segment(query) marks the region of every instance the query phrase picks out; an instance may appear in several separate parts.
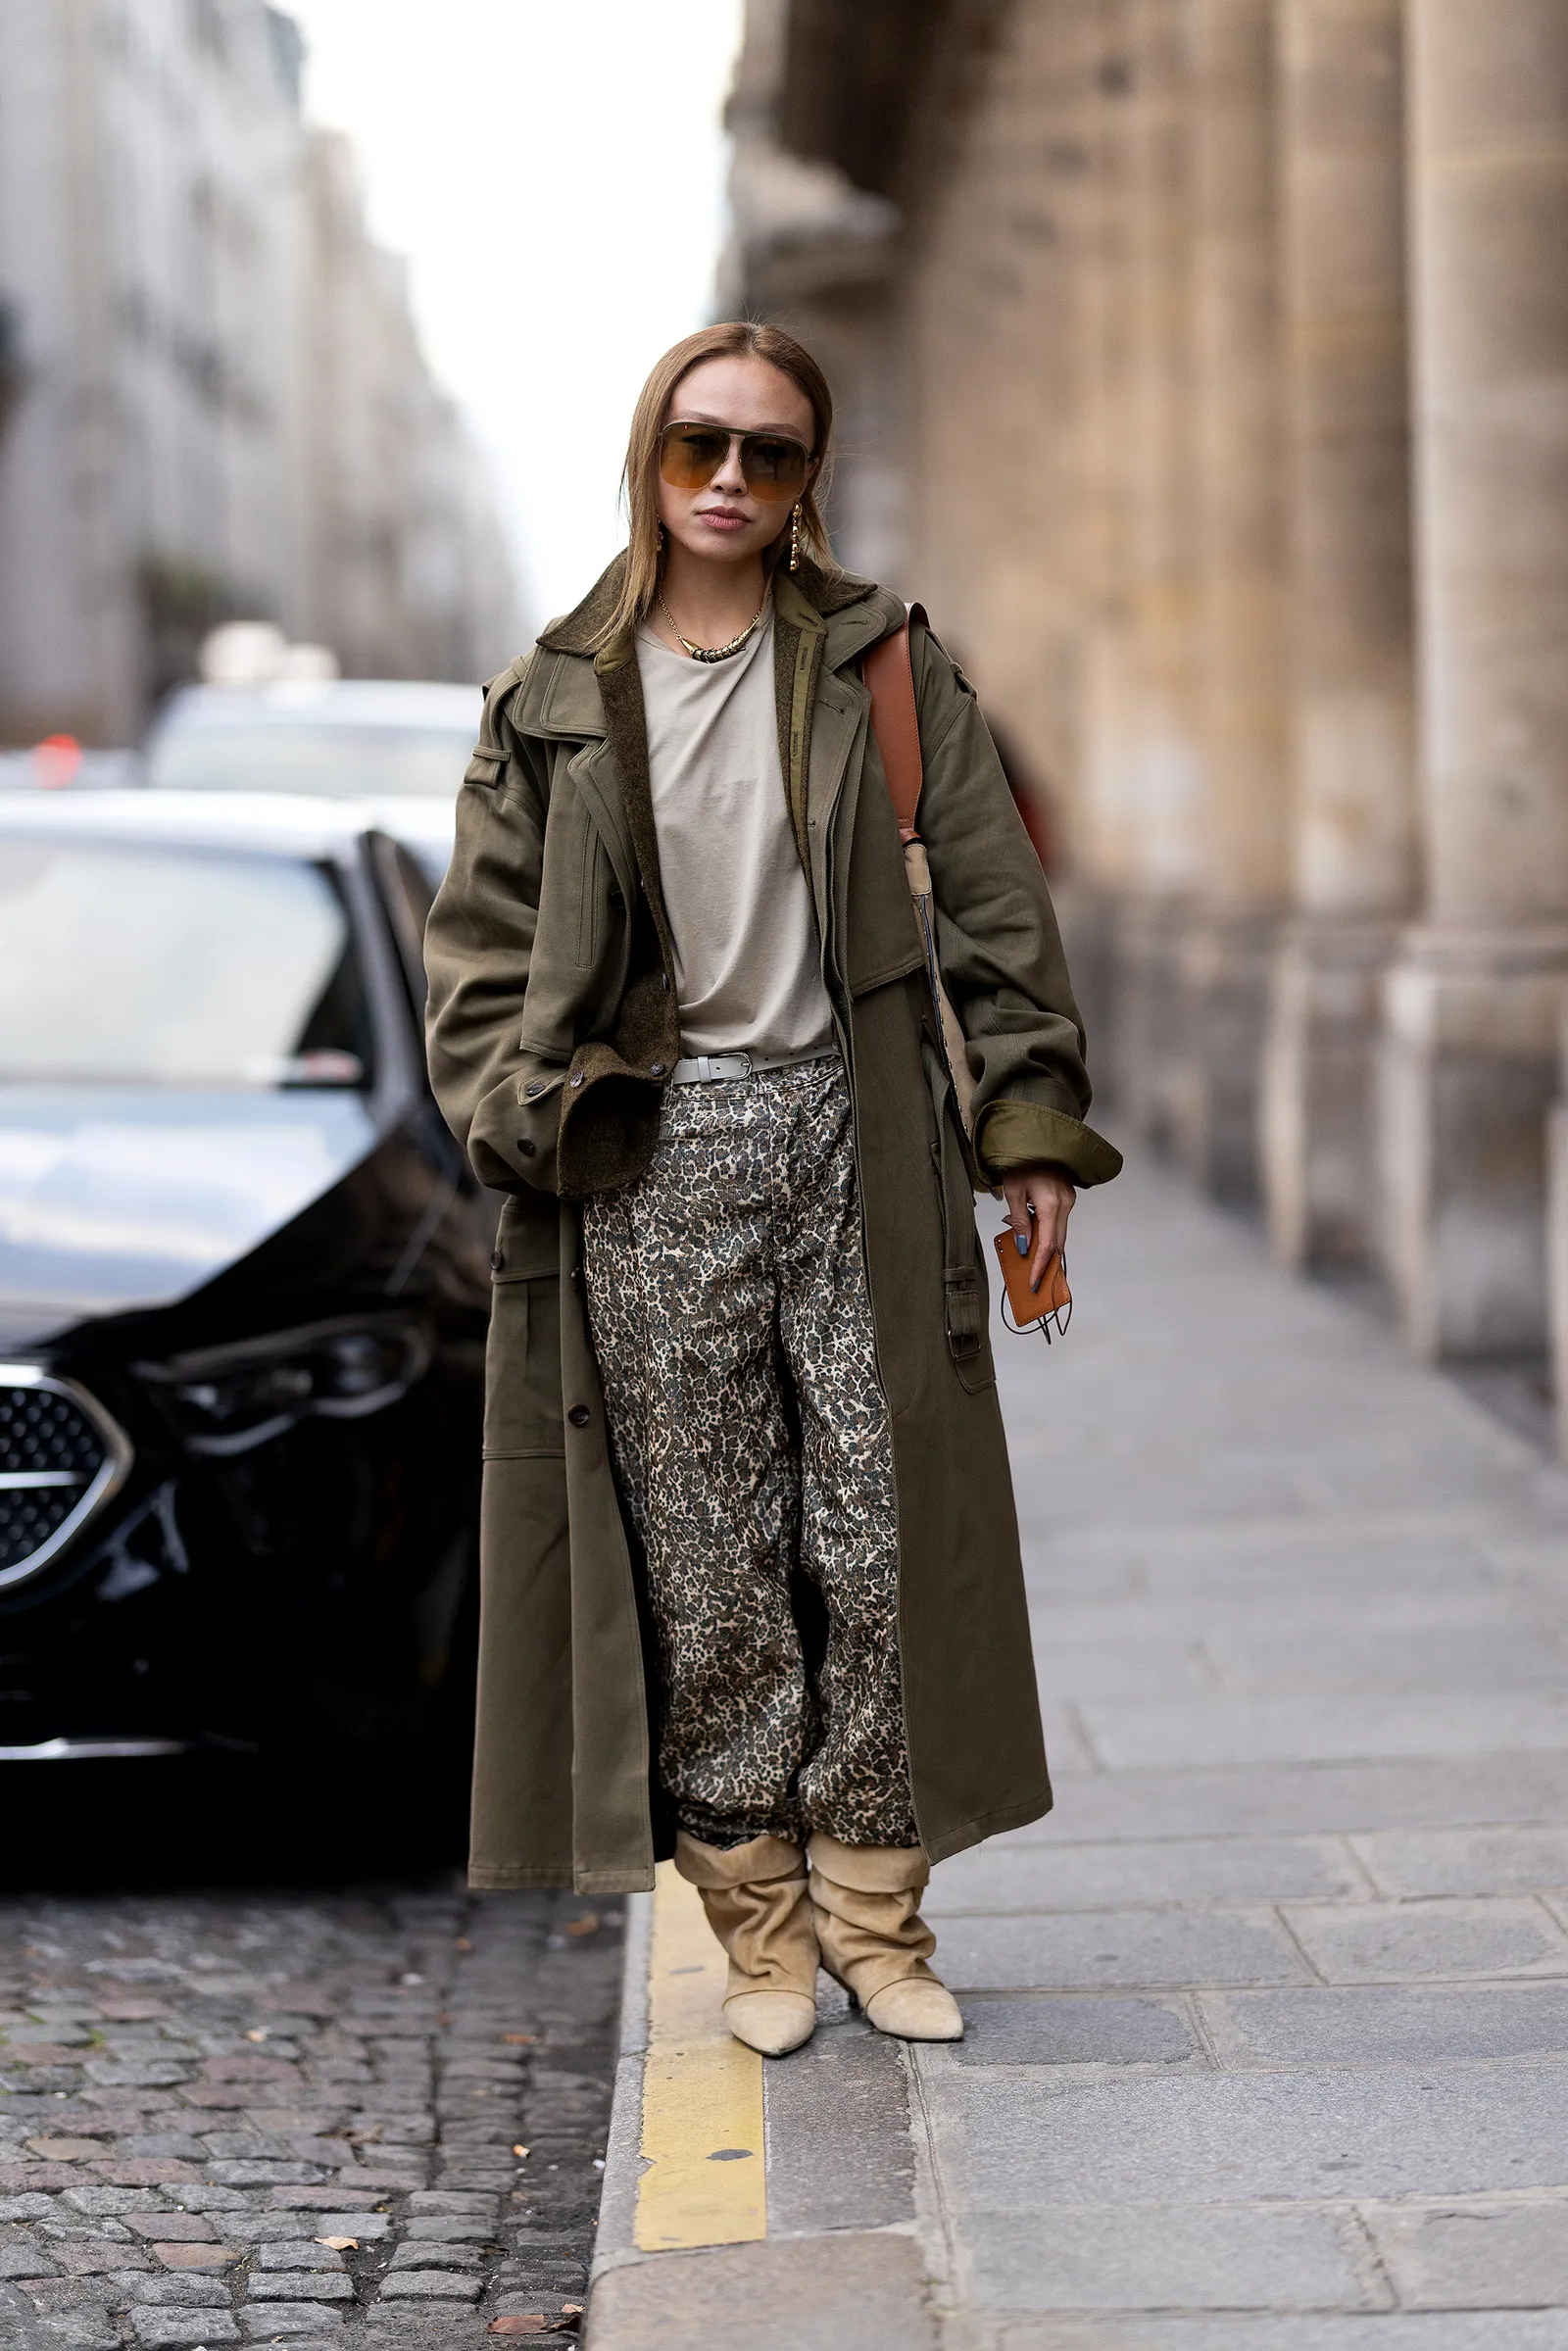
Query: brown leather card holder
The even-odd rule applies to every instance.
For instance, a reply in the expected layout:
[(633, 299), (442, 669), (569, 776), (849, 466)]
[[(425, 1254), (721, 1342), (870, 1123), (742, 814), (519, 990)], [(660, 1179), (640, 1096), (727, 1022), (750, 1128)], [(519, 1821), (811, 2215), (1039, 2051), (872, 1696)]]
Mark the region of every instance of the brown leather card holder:
[(1059, 1318), (1058, 1328), (1064, 1331), (1072, 1302), (1062, 1253), (1056, 1252), (1051, 1258), (1037, 1290), (1031, 1289), (1029, 1277), (1031, 1257), (1018, 1254), (1014, 1232), (1009, 1227), (994, 1238), (1012, 1324), (1021, 1331), (1051, 1318)]

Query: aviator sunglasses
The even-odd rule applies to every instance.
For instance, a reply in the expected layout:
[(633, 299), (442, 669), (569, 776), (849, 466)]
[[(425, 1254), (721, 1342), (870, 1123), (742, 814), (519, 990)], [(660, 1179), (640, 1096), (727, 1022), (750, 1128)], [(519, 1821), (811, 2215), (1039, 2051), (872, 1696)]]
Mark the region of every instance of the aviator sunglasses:
[(669, 486), (691, 491), (708, 486), (723, 466), (733, 443), (739, 441), (741, 465), (748, 495), (763, 503), (793, 503), (805, 489), (811, 454), (795, 438), (768, 432), (745, 432), (715, 424), (676, 420), (665, 426), (660, 437), (660, 472)]

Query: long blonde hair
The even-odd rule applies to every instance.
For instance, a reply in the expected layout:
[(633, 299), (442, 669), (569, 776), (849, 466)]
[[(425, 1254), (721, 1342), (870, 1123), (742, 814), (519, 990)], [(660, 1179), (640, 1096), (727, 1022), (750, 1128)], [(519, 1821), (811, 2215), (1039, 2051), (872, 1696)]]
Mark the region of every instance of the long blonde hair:
[(661, 576), (661, 533), (657, 506), (659, 440), (672, 395), (685, 375), (701, 363), (719, 357), (755, 356), (778, 369), (804, 394), (813, 413), (815, 470), (800, 501), (802, 550), (827, 568), (834, 563), (819, 502), (826, 492), (830, 472), (833, 407), (829, 385), (818, 364), (799, 341), (779, 327), (749, 321), (729, 321), (706, 327), (682, 339), (662, 357), (647, 378), (635, 407), (621, 482), (629, 528), (624, 574), (615, 610), (595, 642), (603, 646), (638, 624), (653, 606)]

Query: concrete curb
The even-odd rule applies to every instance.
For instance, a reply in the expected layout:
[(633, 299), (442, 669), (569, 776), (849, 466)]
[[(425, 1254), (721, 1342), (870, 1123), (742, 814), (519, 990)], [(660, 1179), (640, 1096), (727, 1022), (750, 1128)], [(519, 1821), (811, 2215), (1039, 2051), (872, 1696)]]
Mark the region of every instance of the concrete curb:
[[(653, 1895), (641, 1892), (628, 1898), (625, 1923), (618, 2050), (598, 2229), (590, 2284), (593, 2289), (607, 2271), (642, 2257), (636, 2253), (633, 2236), (638, 2185), (641, 2173), (642, 2086), (648, 2033), (648, 1968), (653, 1917)], [(589, 2331), (594, 2332), (591, 2290)]]
[(768, 2233), (761, 2241), (647, 2254), (634, 2241), (641, 2156), (653, 1897), (642, 1893), (628, 1901), (618, 2059), (584, 2351), (936, 2351), (939, 2338), (915, 2208), (915, 2170), (903, 2053), (849, 2014), (841, 1994), (823, 1981), (819, 2033), (806, 2051), (765, 2070)]

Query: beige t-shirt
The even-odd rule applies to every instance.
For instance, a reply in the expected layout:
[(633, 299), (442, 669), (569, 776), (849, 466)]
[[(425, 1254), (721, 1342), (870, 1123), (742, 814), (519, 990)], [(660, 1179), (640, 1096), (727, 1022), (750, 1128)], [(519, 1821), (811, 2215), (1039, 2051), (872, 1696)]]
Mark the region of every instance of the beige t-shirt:
[(666, 648), (646, 626), (637, 632), (637, 653), (646, 711), (652, 794), (665, 906), (673, 939), (682, 1052), (690, 1055), (751, 1051), (770, 1054), (834, 1051), (834, 1034), (809, 893), (796, 846), (781, 771), (773, 676), (772, 611), (743, 653), (711, 665)]

